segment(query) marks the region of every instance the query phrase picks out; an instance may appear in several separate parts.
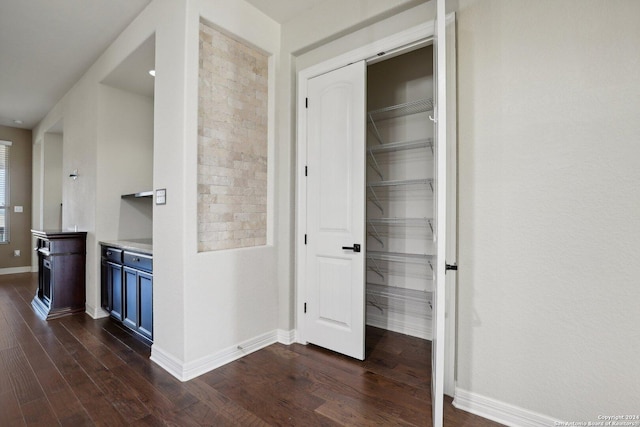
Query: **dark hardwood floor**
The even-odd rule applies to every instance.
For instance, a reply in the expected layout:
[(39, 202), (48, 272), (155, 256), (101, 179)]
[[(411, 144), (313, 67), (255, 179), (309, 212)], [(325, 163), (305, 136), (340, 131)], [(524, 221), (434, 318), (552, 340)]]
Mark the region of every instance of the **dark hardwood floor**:
[[(185, 383), (180, 382), (149, 360), (150, 349), (108, 319), (93, 320), (84, 313), (46, 322), (37, 317), (30, 305), (36, 286), (36, 274), (0, 275), (0, 426), (88, 426), (92, 425), (253, 426), (280, 425), (307, 426), (358, 426), (377, 425), (430, 426), (430, 342), (374, 328), (367, 330), (367, 358), (363, 363), (313, 346), (275, 344)], [(484, 426), (500, 425), (454, 408), (448, 398), (445, 404), (445, 426)]]

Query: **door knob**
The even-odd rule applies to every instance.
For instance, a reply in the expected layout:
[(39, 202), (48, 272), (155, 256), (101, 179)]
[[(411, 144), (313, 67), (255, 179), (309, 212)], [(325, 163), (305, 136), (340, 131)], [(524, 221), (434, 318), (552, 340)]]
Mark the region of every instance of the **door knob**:
[(345, 250), (351, 250), (354, 252), (361, 252), (361, 245), (359, 244), (355, 244), (351, 247), (343, 246), (342, 249)]

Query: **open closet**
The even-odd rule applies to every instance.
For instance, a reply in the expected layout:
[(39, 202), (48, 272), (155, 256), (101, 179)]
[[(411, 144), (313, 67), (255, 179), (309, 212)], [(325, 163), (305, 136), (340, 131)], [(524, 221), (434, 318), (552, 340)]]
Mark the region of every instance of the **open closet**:
[(435, 198), (437, 192), (435, 157), (433, 110), (433, 47), (425, 40), (414, 47), (356, 62), (306, 79), (302, 132), (306, 143), (300, 147), (300, 157), (304, 162), (304, 177), (300, 187), (300, 222), (304, 231), (303, 262), (300, 266), (304, 337), (307, 341), (362, 360), (365, 356), (365, 324), (426, 339), (432, 339), (432, 298), (437, 260)]
[[(455, 234), (455, 192), (455, 144), (448, 143), (448, 134), (455, 136), (455, 107), (455, 103), (447, 101), (455, 83), (447, 71), (455, 72), (455, 51), (445, 42), (454, 29), (453, 15), (445, 21), (443, 3), (438, 1), (439, 20), (415, 27), (302, 70), (298, 72), (297, 161), (296, 248), (297, 334), (299, 342), (314, 344), (360, 360), (366, 359), (365, 331), (368, 325), (432, 341), (431, 377), (434, 425), (441, 425), (445, 375), (445, 344), (448, 360), (452, 360), (451, 337), (445, 335), (445, 309), (452, 309), (446, 298), (445, 280), (452, 281), (454, 276), (444, 274), (455, 267), (446, 260), (455, 260), (455, 245), (447, 237)], [(434, 39), (435, 23), (438, 27), (438, 37)], [(447, 378), (453, 379), (452, 370), (448, 369)]]
[(366, 324), (430, 340), (432, 336), (431, 322), (435, 248), (434, 243), (434, 123), (428, 117), (433, 114), (433, 47), (430, 45), (367, 65), (366, 209)]

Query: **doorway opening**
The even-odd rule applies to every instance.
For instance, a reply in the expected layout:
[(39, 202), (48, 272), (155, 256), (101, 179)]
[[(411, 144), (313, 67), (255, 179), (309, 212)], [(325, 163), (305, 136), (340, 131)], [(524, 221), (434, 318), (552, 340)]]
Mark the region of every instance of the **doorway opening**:
[(367, 96), (366, 251), (366, 324), (372, 326), (428, 340), (432, 340), (432, 295), (434, 284), (435, 242), (434, 164), (434, 126), (429, 117), (433, 109), (434, 74), (433, 69), (433, 46), (428, 45), (367, 66)]
[(304, 232), (303, 272), (301, 294), (305, 293), (302, 329), (306, 341), (361, 360), (365, 358), (365, 324), (427, 340), (432, 340), (432, 314), (436, 256), (435, 167), (434, 126), (428, 115), (433, 111), (433, 48), (426, 40), (381, 60), (379, 56), (372, 61), (362, 60), (307, 79), (305, 103), (306, 128), (304, 146), (305, 177), (300, 187), (306, 187), (300, 199)]
[(415, 359), (413, 367), (431, 382), (433, 323), (433, 294), (435, 283), (437, 210), (435, 200), (436, 161), (434, 140), (435, 126), (430, 117), (434, 116), (434, 77), (433, 44), (429, 44), (384, 59), (370, 62), (367, 67), (366, 202), (366, 252), (365, 269), (366, 331), (365, 338), (366, 358), (381, 359), (395, 369), (394, 360), (408, 356), (403, 348), (398, 354), (381, 353), (385, 340), (397, 333), (403, 334), (420, 356)]
[(42, 227), (46, 230), (51, 230), (62, 229), (63, 207), (62, 203), (63, 197), (63, 147), (64, 143), (63, 122), (61, 118), (57, 123), (45, 132), (43, 139), (43, 150), (42, 154), (43, 158), (42, 201)]

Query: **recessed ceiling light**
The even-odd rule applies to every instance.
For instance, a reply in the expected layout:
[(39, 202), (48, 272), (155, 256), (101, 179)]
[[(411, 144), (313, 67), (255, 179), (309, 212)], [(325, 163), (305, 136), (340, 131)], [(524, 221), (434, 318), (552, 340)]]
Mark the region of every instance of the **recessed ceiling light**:
[(151, 76), (155, 77), (156, 74), (155, 69), (151, 69), (153, 70), (149, 70), (148, 72)]
[(23, 124), (23, 121), (18, 119), (16, 119), (12, 121), (16, 124)]

